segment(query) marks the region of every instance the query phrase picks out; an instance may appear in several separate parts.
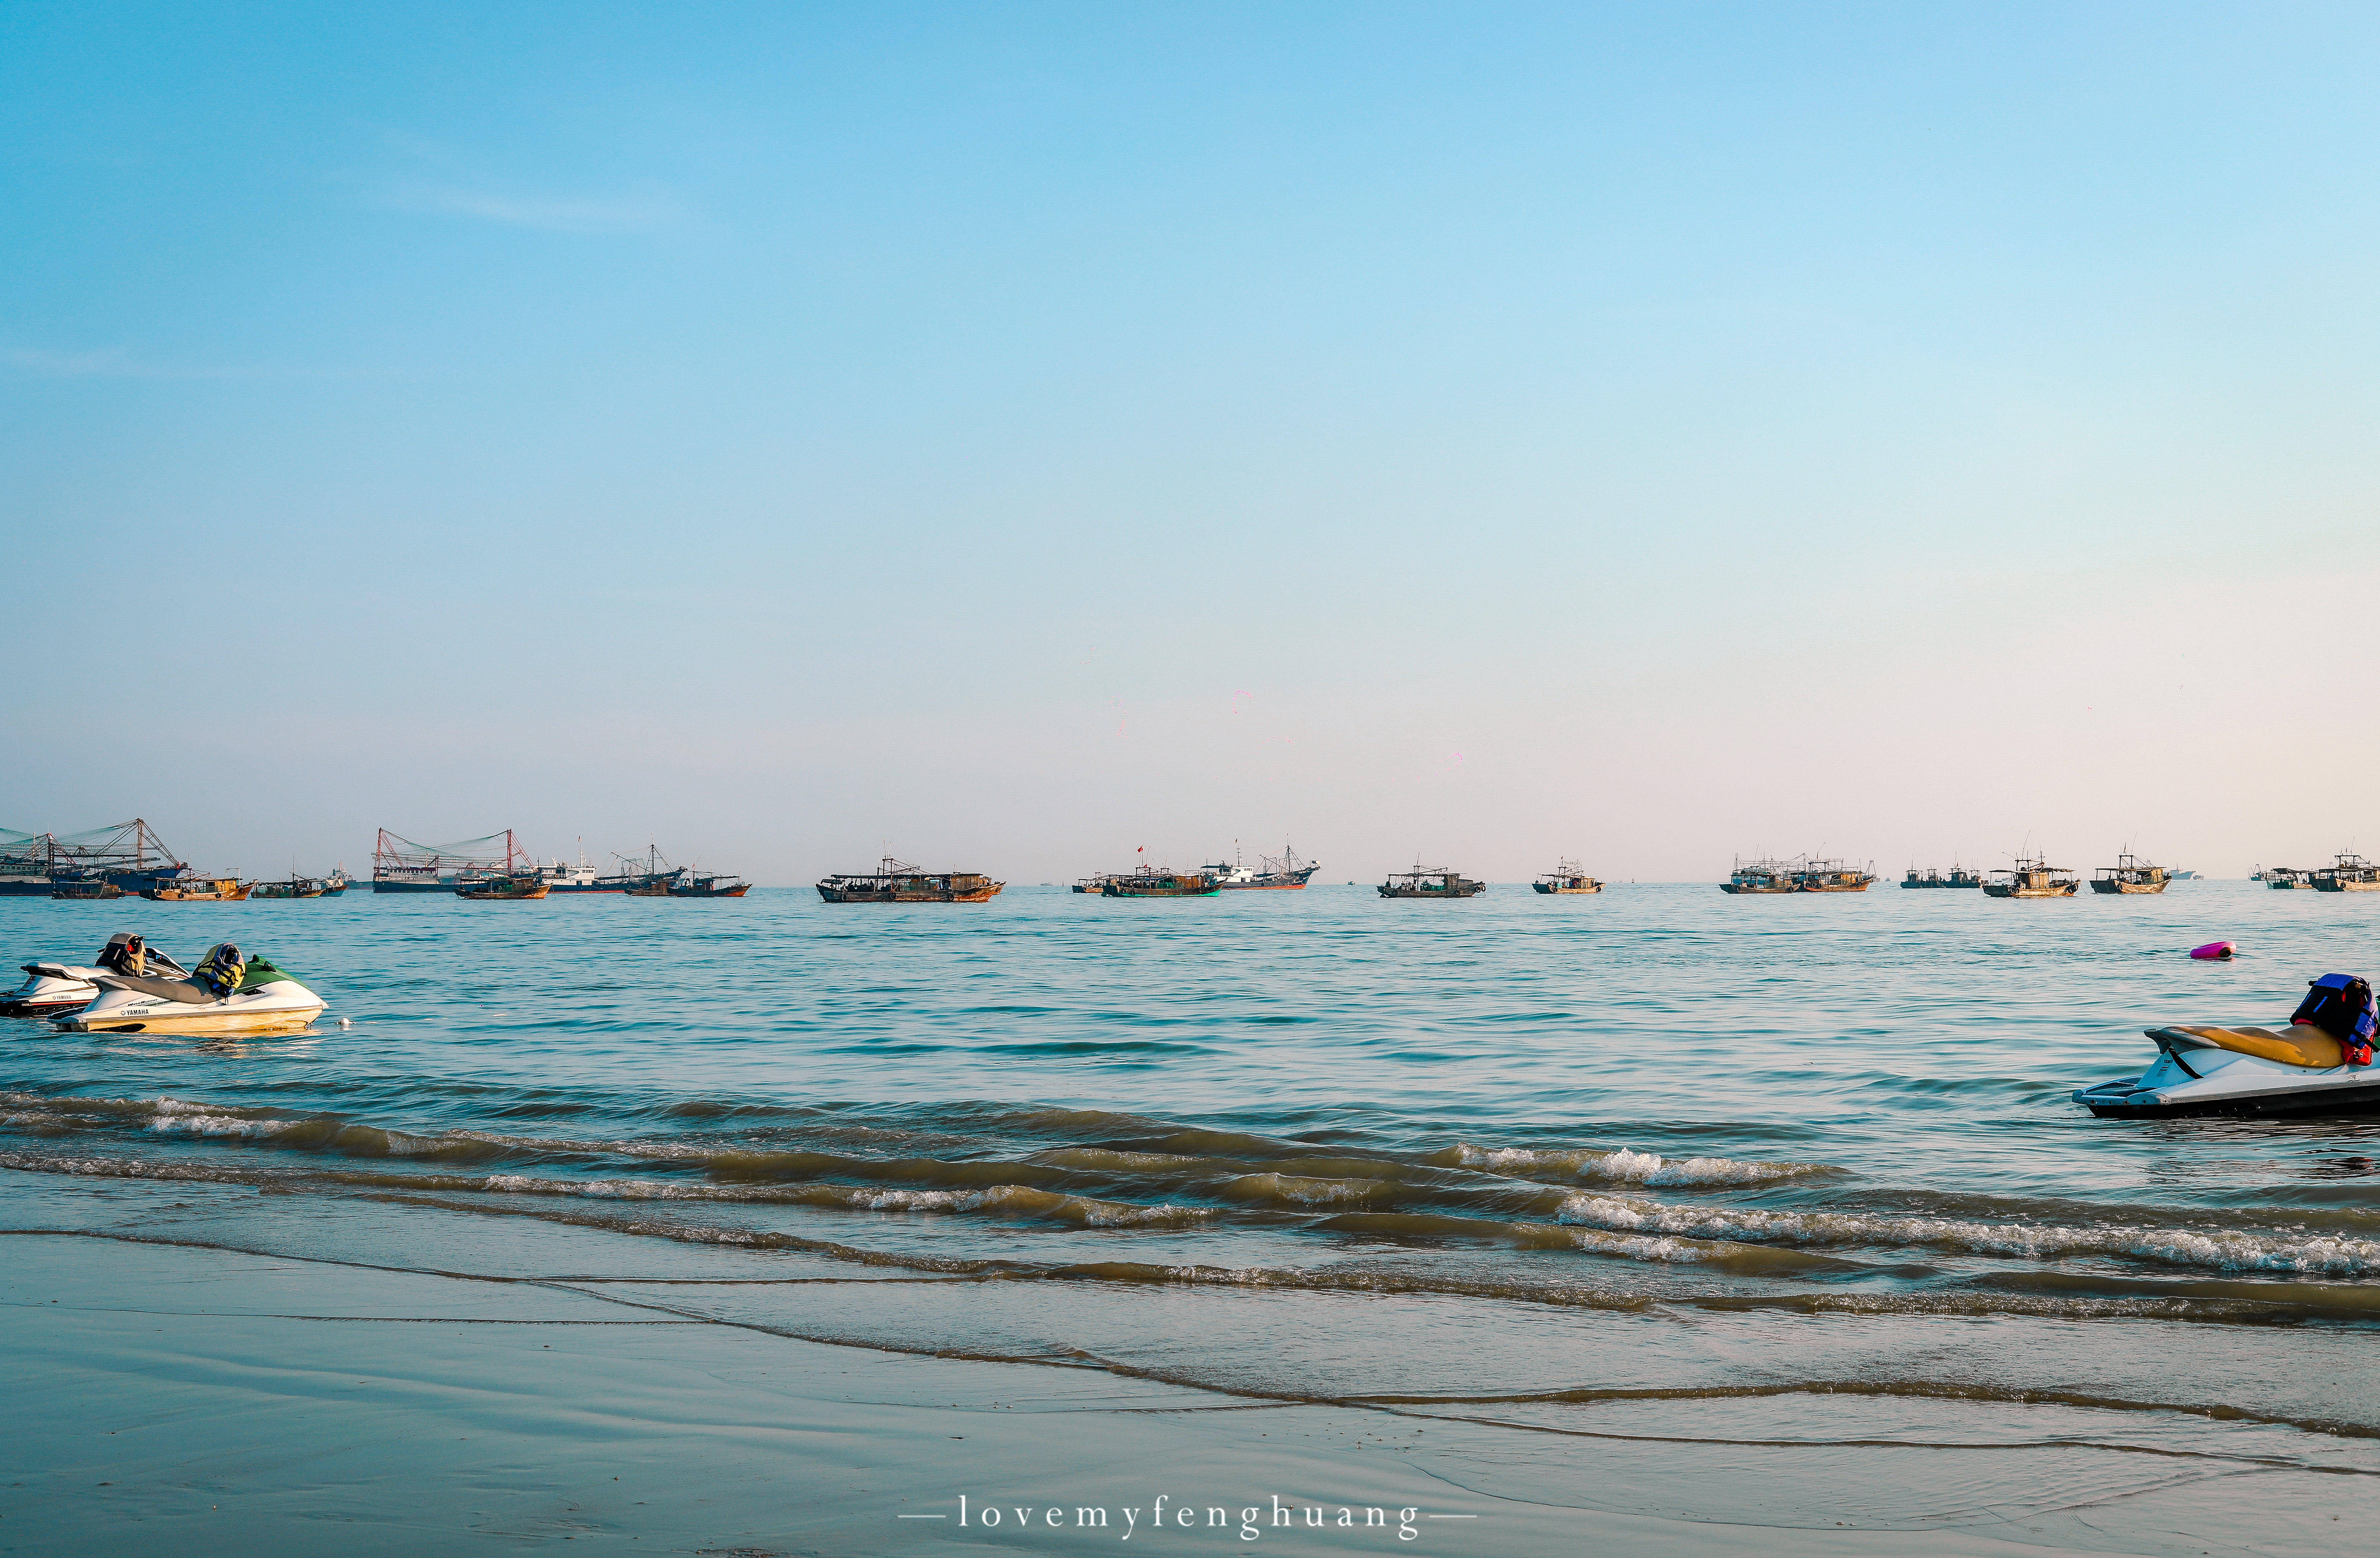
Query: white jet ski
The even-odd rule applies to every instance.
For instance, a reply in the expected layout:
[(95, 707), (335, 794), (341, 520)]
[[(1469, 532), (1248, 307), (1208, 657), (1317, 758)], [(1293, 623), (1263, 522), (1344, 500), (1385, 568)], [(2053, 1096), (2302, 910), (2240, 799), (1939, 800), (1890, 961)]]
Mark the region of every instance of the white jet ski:
[(25, 984), (0, 1000), (0, 1016), (44, 1017), (57, 1016), (87, 1005), (100, 994), (99, 978), (105, 973), (129, 973), (137, 977), (157, 976), (187, 980), (189, 971), (170, 956), (146, 947), (137, 934), (118, 933), (100, 951), (93, 968), (37, 961), (20, 966), (29, 977)]
[(2203, 1115), (2256, 1116), (2324, 1115), (2380, 1112), (2380, 1066), (2348, 1066), (2338, 1057), (2337, 1042), (2323, 1035), (2328, 1052), (2271, 1029), (2168, 1027), (2143, 1030), (2159, 1048), (2158, 1059), (2143, 1074), (2077, 1090), (2071, 1097), (2101, 1117), (2144, 1118)]
[(94, 981), (102, 992), (83, 1011), (63, 1020), (62, 1026), (71, 1031), (212, 1035), (260, 1035), (299, 1031), (326, 1007), (321, 997), (262, 957), (246, 958), (234, 944), (215, 946), (188, 980), (172, 980), (102, 972)]
[(2097, 1116), (2124, 1118), (2193, 1116), (2306, 1116), (2380, 1112), (2380, 1065), (2374, 1065), (2374, 1004), (2370, 985), (2361, 977), (2333, 974), (2309, 982), (2309, 992), (2285, 1029), (2174, 1026), (2143, 1030), (2158, 1048), (2158, 1059), (2140, 1076), (2102, 1083), (2071, 1095)]

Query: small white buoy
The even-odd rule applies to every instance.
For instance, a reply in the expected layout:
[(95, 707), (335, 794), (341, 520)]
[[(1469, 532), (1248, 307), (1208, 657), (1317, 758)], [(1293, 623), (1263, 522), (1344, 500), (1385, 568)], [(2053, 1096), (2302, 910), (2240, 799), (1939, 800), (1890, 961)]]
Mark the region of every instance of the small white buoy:
[(352, 1019), (343, 1016), (339, 1021), (339, 1026), (343, 1029), (348, 1029), (354, 1027)]

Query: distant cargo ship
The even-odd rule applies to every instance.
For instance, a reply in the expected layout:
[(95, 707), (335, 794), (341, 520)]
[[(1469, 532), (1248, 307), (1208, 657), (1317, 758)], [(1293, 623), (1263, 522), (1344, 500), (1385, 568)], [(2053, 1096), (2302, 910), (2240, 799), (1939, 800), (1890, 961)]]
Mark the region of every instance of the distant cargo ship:
[(1212, 864), (1200, 867), (1201, 872), (1210, 878), (1220, 890), (1303, 890), (1319, 865), (1302, 860), (1286, 843), (1282, 855), (1260, 857), (1259, 866), (1254, 869), (1236, 859), (1232, 864)]
[(1962, 868), (1955, 863), (1947, 874), (1932, 867), (1922, 873), (1913, 866), (1909, 868), (1900, 886), (1905, 889), (1963, 889), (1981, 888), (1985, 882), (1982, 873)]
[(978, 903), (987, 901), (1002, 891), (1005, 884), (977, 872), (929, 872), (888, 856), (881, 858), (878, 872), (858, 874), (839, 873), (828, 876), (816, 884), (823, 901), (830, 903)]

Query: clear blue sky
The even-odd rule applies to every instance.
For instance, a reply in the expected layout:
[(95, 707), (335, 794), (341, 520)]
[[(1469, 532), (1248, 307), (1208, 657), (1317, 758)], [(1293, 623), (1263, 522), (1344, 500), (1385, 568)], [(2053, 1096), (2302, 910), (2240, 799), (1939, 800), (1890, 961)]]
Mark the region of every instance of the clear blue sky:
[(515, 825), (540, 853), (642, 846), (782, 882), (895, 852), (1034, 881), (1292, 838), (1339, 881), (1427, 858), (1509, 880), (1568, 854), (1613, 877), (1713, 877), (1738, 850), (1994, 864), (2026, 842), (2088, 867), (2121, 846), (2220, 870), (2380, 846), (2371, 604), (2378, 597), (2380, 14), (2366, 6), (115, 6), (33, 3), (0, 10), (0, 491), (9, 725), (0, 825), (69, 831), (142, 813), (198, 864), (247, 870), (363, 863), (377, 825), (435, 840)]

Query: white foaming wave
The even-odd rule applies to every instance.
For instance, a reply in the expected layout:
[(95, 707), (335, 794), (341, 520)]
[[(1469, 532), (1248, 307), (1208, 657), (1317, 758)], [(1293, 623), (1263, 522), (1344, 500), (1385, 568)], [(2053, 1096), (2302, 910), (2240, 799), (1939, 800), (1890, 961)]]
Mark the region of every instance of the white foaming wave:
[(1453, 1165), (1525, 1176), (1550, 1171), (1576, 1177), (1655, 1186), (1753, 1185), (1838, 1172), (1830, 1164), (1738, 1160), (1720, 1157), (1668, 1158), (1630, 1149), (1485, 1149), (1459, 1142), (1451, 1154)]
[(251, 1119), (239, 1116), (198, 1113), (161, 1114), (145, 1127), (152, 1132), (189, 1134), (198, 1136), (264, 1138), (285, 1131), (300, 1122), (285, 1120)]
[(1673, 1207), (1589, 1194), (1570, 1197), (1556, 1214), (1558, 1222), (1624, 1231), (1744, 1242), (1936, 1247), (1969, 1253), (2048, 1260), (2079, 1255), (2119, 1256), (2197, 1268), (2358, 1277), (2380, 1272), (2380, 1242), (2326, 1236), (2295, 1239), (2246, 1230), (2160, 1229), (2129, 1225), (2083, 1228), (1864, 1213)]

